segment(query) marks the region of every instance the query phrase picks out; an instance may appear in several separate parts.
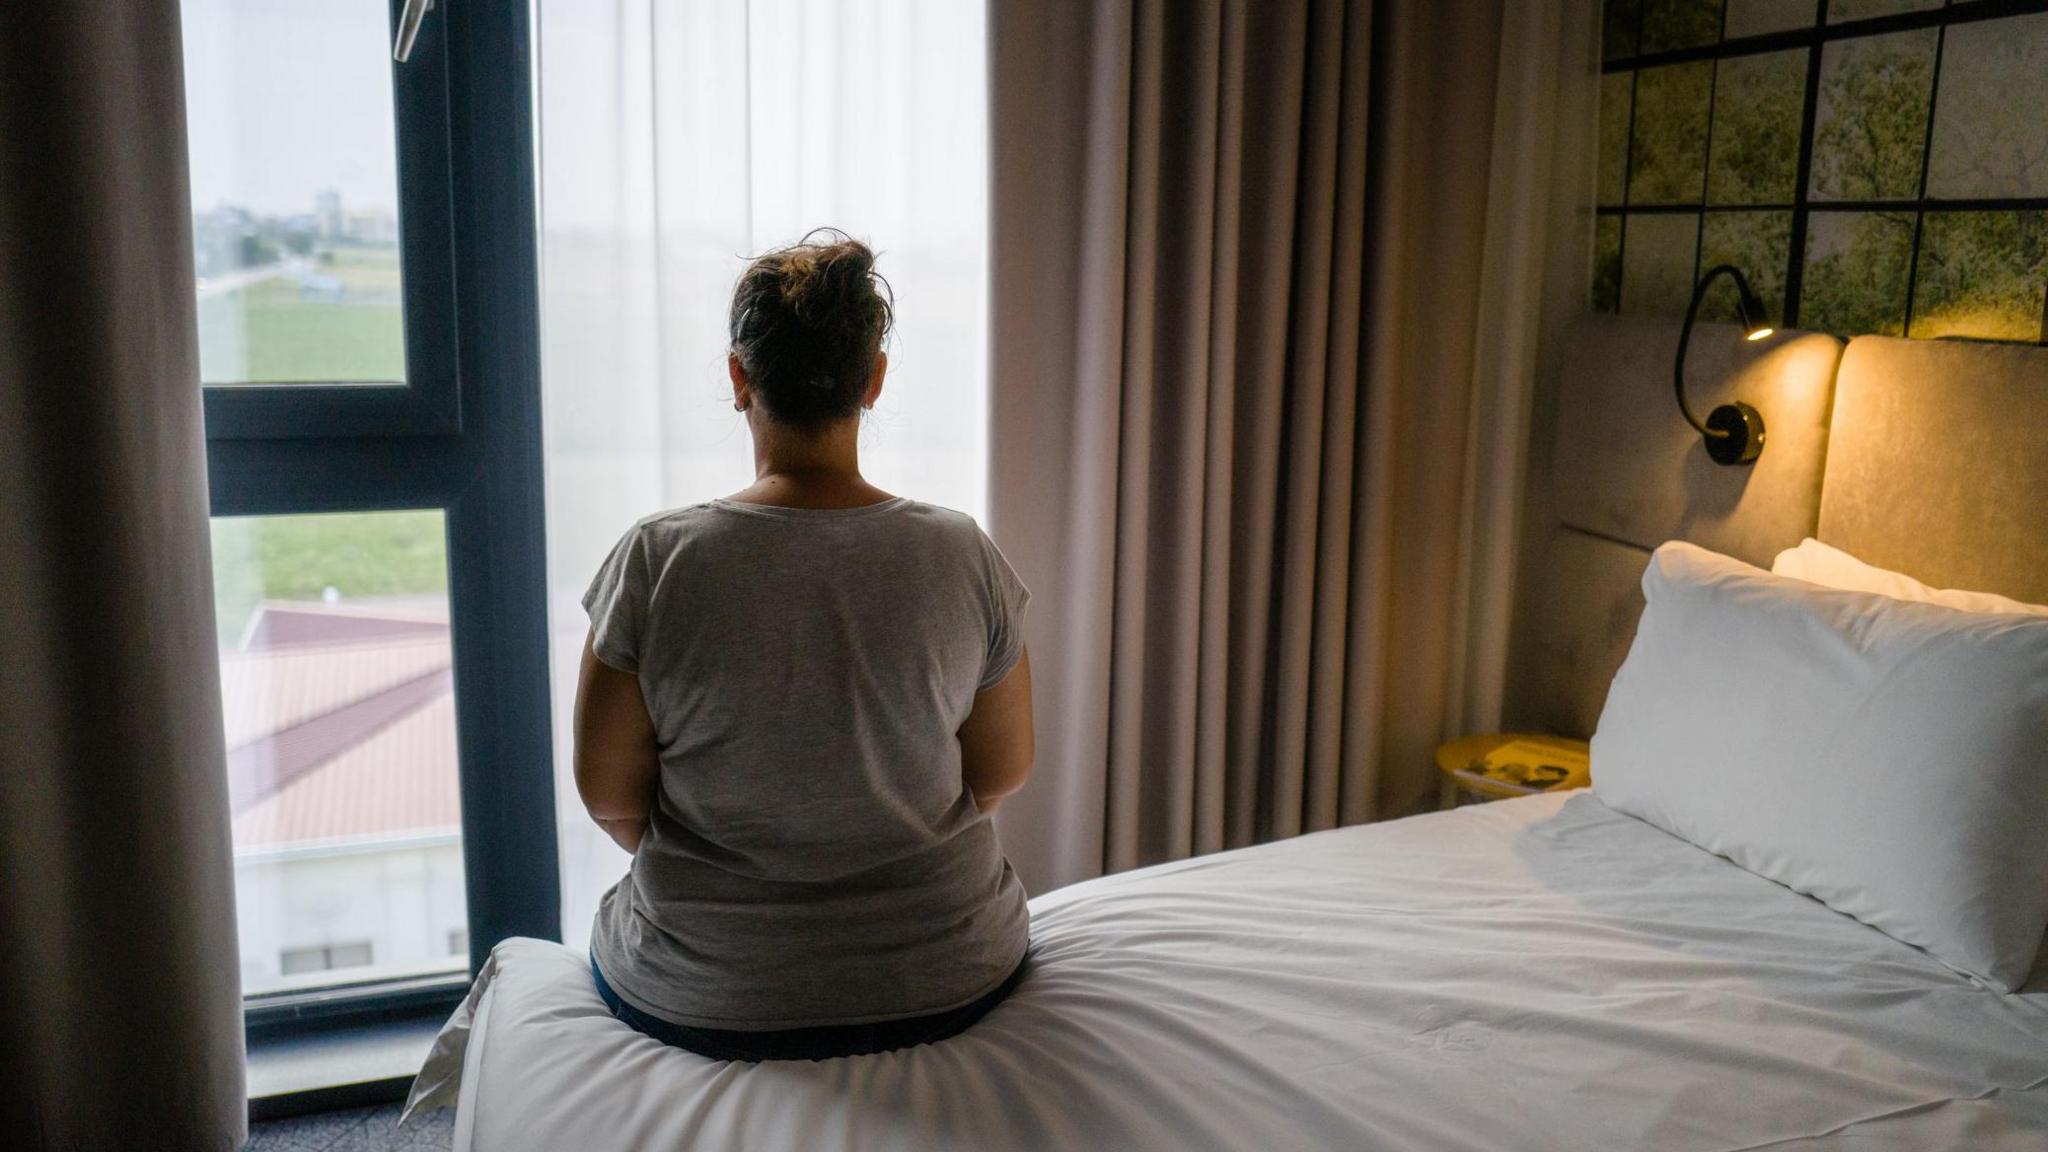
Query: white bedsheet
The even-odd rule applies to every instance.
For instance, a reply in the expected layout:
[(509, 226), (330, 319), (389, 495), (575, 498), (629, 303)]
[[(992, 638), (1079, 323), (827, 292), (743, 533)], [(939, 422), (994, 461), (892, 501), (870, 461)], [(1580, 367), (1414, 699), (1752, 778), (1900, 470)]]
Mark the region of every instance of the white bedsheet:
[(584, 956), (539, 940), (505, 941), (420, 1076), (414, 1102), (428, 1108), (460, 1096), (456, 1149), (795, 1149), (1472, 1149), (1730, 1152), (1739, 1148), (2048, 1150), (2048, 991), (2001, 996), (1870, 929), (1580, 794), (1511, 801), (1302, 838), (1079, 884), (1033, 902), (1034, 963), (1016, 993), (968, 1033), (935, 1046), (817, 1063), (724, 1064), (665, 1047), (612, 1021), (591, 987)]

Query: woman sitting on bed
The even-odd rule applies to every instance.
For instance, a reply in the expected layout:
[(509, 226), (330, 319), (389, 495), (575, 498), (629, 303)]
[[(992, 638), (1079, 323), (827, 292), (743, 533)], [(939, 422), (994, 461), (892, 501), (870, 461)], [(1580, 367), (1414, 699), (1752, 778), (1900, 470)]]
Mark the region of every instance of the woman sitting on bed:
[(868, 247), (836, 233), (758, 257), (740, 278), (731, 307), (729, 377), (753, 439), (756, 481), (734, 495), (643, 519), (614, 548), (583, 599), (590, 616), (575, 717), (575, 779), (591, 816), (634, 857), (628, 874), (603, 898), (592, 931), (592, 975), (613, 1014), (642, 1033), (718, 1060), (820, 1059), (930, 1043), (967, 1029), (1018, 981), (1028, 941), (1024, 891), (997, 846), (989, 812), (1027, 779), (1033, 759), (1029, 671), (1020, 630), (1028, 593), (970, 516), (885, 493), (863, 480), (856, 456), (861, 417), (883, 390), (891, 306)]

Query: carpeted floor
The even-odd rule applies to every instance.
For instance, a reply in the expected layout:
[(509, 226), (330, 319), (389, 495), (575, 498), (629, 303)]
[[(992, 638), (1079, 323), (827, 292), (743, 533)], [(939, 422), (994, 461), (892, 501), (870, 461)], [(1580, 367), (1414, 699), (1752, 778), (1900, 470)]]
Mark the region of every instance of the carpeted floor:
[(401, 1105), (394, 1104), (330, 1112), (252, 1125), (250, 1137), (242, 1152), (446, 1152), (452, 1145), (454, 1109), (447, 1109), (417, 1117), (402, 1128), (396, 1127)]

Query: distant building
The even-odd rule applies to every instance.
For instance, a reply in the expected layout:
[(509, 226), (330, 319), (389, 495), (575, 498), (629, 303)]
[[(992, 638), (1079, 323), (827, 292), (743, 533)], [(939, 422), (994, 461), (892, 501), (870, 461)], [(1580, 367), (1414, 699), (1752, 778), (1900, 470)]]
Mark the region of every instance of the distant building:
[(384, 247), (395, 246), (398, 242), (398, 219), (390, 210), (378, 208), (348, 214), (343, 232), (345, 239), (358, 245)]
[(317, 232), (322, 239), (332, 242), (343, 238), (346, 224), (339, 192), (334, 190), (323, 190), (314, 196), (314, 216), (317, 223)]
[(221, 656), (243, 985), (251, 993), (365, 977), (457, 968), (467, 963), (468, 939), (462, 863), (450, 638), (444, 605), (271, 602), (258, 608), (239, 641)]

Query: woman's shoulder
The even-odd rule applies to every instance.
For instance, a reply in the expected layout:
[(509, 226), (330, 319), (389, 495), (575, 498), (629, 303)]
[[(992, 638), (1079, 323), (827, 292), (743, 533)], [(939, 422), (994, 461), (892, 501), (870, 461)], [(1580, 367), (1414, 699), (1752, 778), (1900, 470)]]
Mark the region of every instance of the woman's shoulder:
[(709, 501), (660, 511), (642, 517), (631, 526), (624, 535), (624, 539), (635, 543), (649, 552), (669, 550), (682, 545), (717, 522), (715, 510)]
[(978, 556), (993, 546), (978, 520), (968, 513), (943, 506), (911, 500), (907, 501), (903, 521), (918, 535), (930, 541), (933, 545), (969, 556)]

